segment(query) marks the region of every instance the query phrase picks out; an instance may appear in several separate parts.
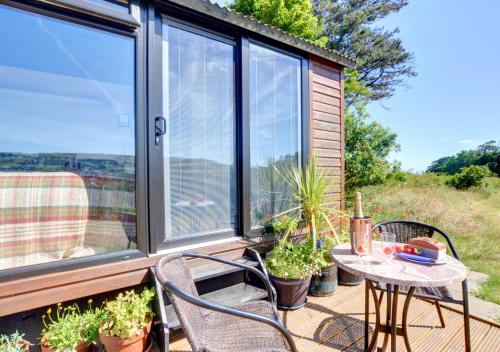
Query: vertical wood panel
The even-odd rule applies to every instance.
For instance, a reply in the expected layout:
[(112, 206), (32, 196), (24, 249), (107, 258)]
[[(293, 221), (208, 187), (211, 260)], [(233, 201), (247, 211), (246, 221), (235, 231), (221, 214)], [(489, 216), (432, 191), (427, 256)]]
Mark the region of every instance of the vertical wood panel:
[(344, 93), (344, 75), (343, 68), (327, 62), (314, 56), (310, 56), (310, 66), (309, 75), (310, 79), (311, 115), (311, 147), (312, 155), (318, 156), (318, 165), (330, 175), (339, 175), (337, 176), (328, 178), (333, 181), (327, 193), (335, 196), (329, 200), (333, 206), (344, 208), (344, 174), (345, 170), (344, 163), (344, 107), (343, 103)]

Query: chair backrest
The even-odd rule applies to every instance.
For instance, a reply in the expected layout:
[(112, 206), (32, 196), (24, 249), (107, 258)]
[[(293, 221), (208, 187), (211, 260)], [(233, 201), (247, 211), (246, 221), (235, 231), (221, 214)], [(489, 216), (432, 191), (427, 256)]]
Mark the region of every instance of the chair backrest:
[[(160, 283), (163, 287), (167, 282), (174, 286), (178, 289), (192, 296), (199, 297), (196, 287), (185, 258), (180, 254), (171, 254), (160, 259), (155, 268), (156, 275)], [(168, 296), (179, 319), (185, 334), (191, 345), (195, 351), (201, 350), (205, 344), (204, 338), (206, 327), (206, 322), (201, 308), (181, 299), (167, 290)]]
[(432, 237), (435, 231), (434, 227), (426, 224), (410, 221), (401, 220), (397, 221), (389, 221), (380, 223), (376, 225), (372, 228), (373, 232), (390, 232), (396, 234), (396, 241), (400, 243), (407, 243), (410, 239), (418, 237)]

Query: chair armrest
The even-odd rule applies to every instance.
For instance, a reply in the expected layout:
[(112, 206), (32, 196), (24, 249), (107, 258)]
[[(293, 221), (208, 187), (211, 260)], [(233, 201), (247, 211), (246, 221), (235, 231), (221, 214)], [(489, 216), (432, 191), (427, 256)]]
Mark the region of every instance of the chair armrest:
[(264, 283), (268, 292), (268, 297), (270, 302), (274, 305), (276, 305), (276, 293), (274, 288), (271, 284), (267, 276), (262, 273), (261, 271), (254, 267), (240, 263), (235, 262), (217, 257), (198, 253), (187, 251), (180, 253), (184, 257), (191, 257), (205, 259), (214, 261), (233, 266), (239, 267), (247, 270), (257, 275)]
[(461, 261), (460, 257), (459, 257), (458, 253), (455, 248), (451, 239), (446, 233), (434, 227), (435, 232), (436, 232), (442, 236), (446, 241), (453, 255), (457, 260)]
[(223, 313), (258, 322), (272, 326), (280, 332), (285, 338), (292, 352), (297, 352), (296, 346), (290, 333), (280, 322), (260, 315), (243, 311), (211, 302), (206, 301), (194, 296), (187, 294), (168, 282), (164, 283), (164, 287), (167, 291), (192, 304), (206, 309)]

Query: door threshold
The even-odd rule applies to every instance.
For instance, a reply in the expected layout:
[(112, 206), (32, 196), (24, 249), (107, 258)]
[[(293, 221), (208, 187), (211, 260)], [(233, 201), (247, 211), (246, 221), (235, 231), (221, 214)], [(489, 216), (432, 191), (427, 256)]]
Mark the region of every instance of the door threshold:
[(190, 250), (206, 247), (214, 245), (227, 243), (239, 241), (243, 238), (239, 236), (235, 236), (233, 237), (216, 240), (189, 245), (181, 246), (175, 248), (171, 248), (159, 251), (156, 253), (151, 255), (152, 257), (154, 256), (158, 256), (173, 253)]

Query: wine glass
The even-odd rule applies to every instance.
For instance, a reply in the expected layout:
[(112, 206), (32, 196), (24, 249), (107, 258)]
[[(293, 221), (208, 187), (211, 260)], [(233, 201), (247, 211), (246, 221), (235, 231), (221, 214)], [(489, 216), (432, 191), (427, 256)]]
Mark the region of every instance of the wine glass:
[(368, 254), (368, 239), (369, 233), (365, 232), (353, 232), (352, 236), (354, 253), (358, 254), (358, 255), (362, 263), (364, 263), (362, 257)]
[(388, 232), (382, 232), (381, 235), (382, 246), (382, 250), (384, 254), (390, 263), (392, 262), (394, 251), (395, 253), (396, 243), (396, 234)]

